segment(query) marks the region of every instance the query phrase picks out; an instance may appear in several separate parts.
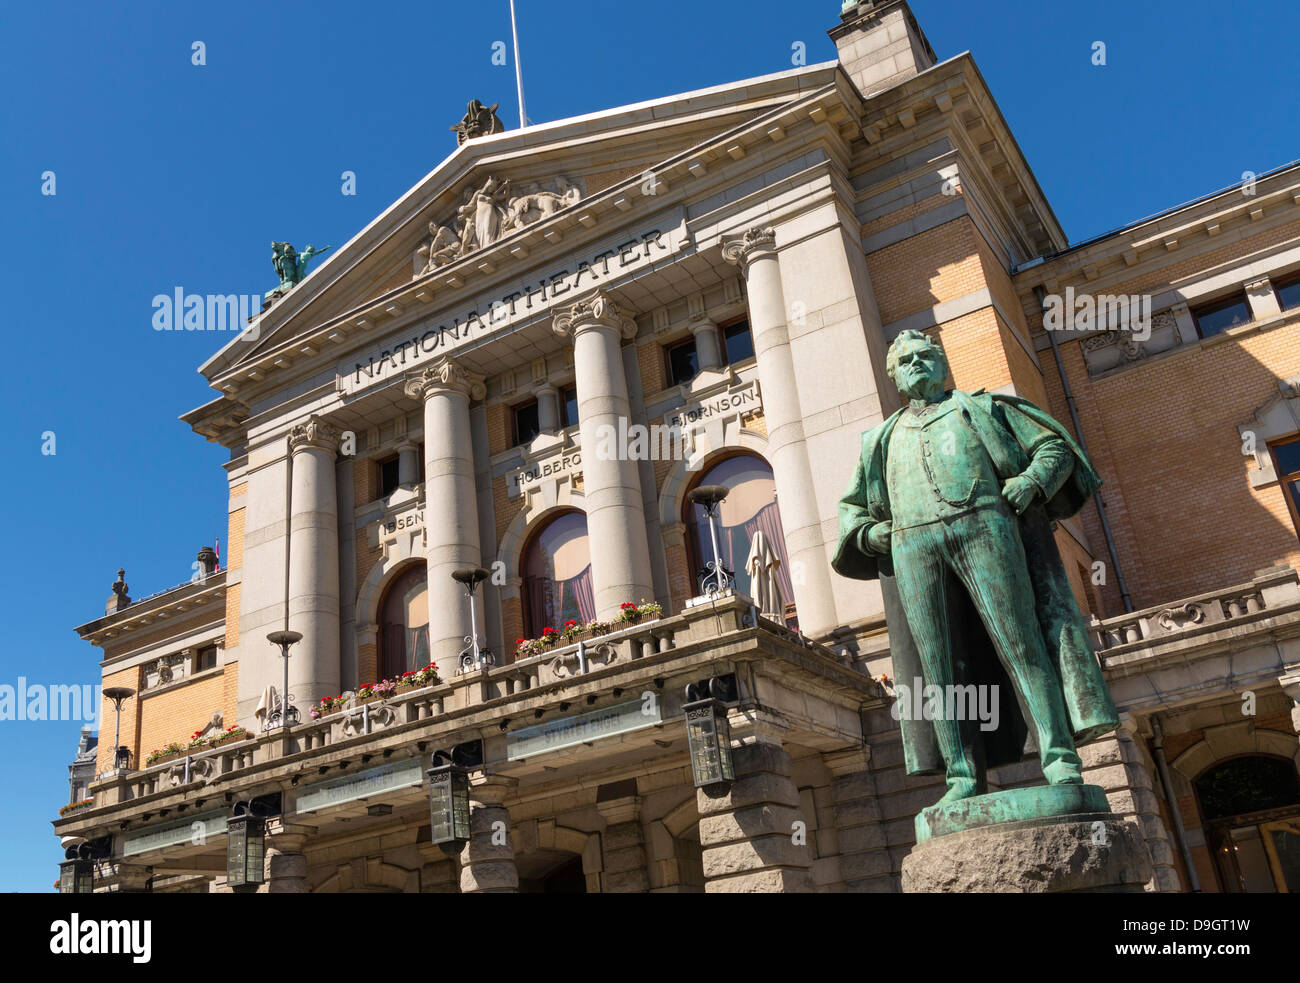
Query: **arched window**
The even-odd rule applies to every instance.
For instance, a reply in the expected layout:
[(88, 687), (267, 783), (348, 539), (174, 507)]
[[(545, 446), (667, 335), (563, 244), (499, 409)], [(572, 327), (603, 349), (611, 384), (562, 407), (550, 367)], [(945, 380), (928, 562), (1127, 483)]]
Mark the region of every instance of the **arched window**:
[(421, 561), (398, 575), (387, 589), (380, 607), (379, 665), (381, 679), (393, 679), (407, 671), (422, 668), (430, 662), (429, 619), (427, 592), (427, 565)]
[(1216, 866), (1222, 890), (1232, 893), (1271, 893), (1279, 891), (1300, 892), (1300, 779), (1293, 759), (1263, 755), (1248, 755), (1217, 763), (1197, 778), (1194, 785), (1205, 827), (1206, 842)]
[(522, 566), (524, 594), (525, 636), (540, 637), (545, 627), (560, 629), (569, 620), (585, 623), (595, 620), (596, 615), (591, 575), (591, 556), (585, 514), (574, 511), (564, 513), (543, 526), (526, 547)]
[[(774, 572), (787, 608), (794, 600), (787, 554), (783, 536), (773, 471), (764, 460), (752, 454), (741, 454), (724, 459), (700, 475), (694, 485), (720, 485), (729, 488), (729, 495), (721, 505), (717, 528), (719, 555), (724, 566), (734, 573), (737, 589), (751, 596), (756, 594), (750, 570), (756, 535), (761, 532), (778, 563)], [(685, 515), (689, 536), (692, 583), (698, 586), (714, 554), (707, 516), (703, 507), (687, 502)]]

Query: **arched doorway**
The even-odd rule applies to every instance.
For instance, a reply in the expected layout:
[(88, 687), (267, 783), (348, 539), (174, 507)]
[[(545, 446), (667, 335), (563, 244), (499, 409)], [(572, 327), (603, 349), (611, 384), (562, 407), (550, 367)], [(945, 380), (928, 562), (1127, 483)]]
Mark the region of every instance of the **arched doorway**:
[(430, 662), (429, 631), (429, 617), (427, 593), (427, 564), (418, 561), (399, 573), (386, 590), (380, 604), (378, 672), (381, 679), (395, 679), (405, 672), (422, 668)]
[(517, 860), (520, 893), (565, 894), (587, 894), (587, 885), (581, 856), (561, 850), (539, 850)]
[(1300, 893), (1300, 780), (1294, 760), (1271, 755), (1254, 754), (1232, 758), (1213, 765), (1196, 778), (1194, 785), (1208, 844), (1222, 890), (1231, 893)]
[[(691, 486), (718, 485), (729, 489), (728, 497), (721, 505), (717, 528), (719, 555), (724, 566), (734, 574), (737, 589), (751, 596), (755, 594), (753, 579), (746, 568), (757, 534), (762, 533), (778, 562), (776, 575), (785, 605), (786, 621), (791, 624), (795, 620), (794, 597), (773, 472), (765, 460), (753, 453), (737, 453), (715, 463), (701, 473)], [(698, 589), (708, 562), (712, 560), (713, 549), (707, 516), (703, 507), (691, 503), (686, 497), (683, 518), (688, 528), (688, 561), (691, 565), (690, 578), (692, 585)]]
[(594, 621), (596, 616), (591, 574), (591, 554), (585, 513), (574, 510), (561, 513), (548, 521), (535, 533), (524, 550), (522, 562), (525, 637), (539, 637), (547, 626), (560, 631), (568, 620), (583, 624)]

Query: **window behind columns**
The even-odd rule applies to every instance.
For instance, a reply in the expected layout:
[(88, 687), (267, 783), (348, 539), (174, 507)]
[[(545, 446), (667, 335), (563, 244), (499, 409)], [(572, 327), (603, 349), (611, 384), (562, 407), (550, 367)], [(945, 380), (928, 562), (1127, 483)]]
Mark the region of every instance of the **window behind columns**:
[(1275, 288), (1280, 309), (1286, 311), (1300, 307), (1300, 275), (1295, 275), (1275, 282)]
[(397, 576), (385, 593), (380, 606), (379, 659), (380, 679), (394, 679), (407, 671), (423, 668), (430, 662), (427, 587), (427, 564), (421, 561), (413, 564)]
[[(764, 569), (775, 576), (785, 602), (787, 624), (795, 624), (794, 599), (788, 557), (783, 535), (773, 473), (767, 462), (757, 455), (742, 453), (726, 458), (703, 472), (691, 486), (720, 485), (729, 488), (729, 495), (722, 505), (717, 523), (718, 546), (721, 562), (735, 577), (738, 590), (754, 596), (753, 569)], [(691, 565), (691, 583), (698, 592), (701, 578), (707, 573), (705, 565), (714, 555), (707, 516), (703, 508), (686, 501), (684, 519), (688, 528), (688, 561)], [(760, 532), (770, 552), (766, 566), (759, 564), (755, 548)], [(771, 561), (776, 561), (773, 571)]]
[(568, 620), (583, 624), (594, 621), (596, 616), (591, 573), (591, 554), (585, 513), (570, 511), (561, 514), (541, 527), (526, 546), (522, 563), (525, 637), (539, 638), (547, 626), (560, 631)]
[(540, 418), (538, 401), (534, 399), (527, 403), (512, 408), (513, 434), (512, 434), (514, 446), (527, 444), (534, 440), (540, 432)]
[(580, 421), (579, 417), (576, 385), (562, 388), (560, 392), (560, 426), (565, 429), (578, 425)]
[(753, 341), (749, 323), (747, 318), (721, 326), (724, 349), (724, 357), (727, 365), (735, 365), (755, 357)]

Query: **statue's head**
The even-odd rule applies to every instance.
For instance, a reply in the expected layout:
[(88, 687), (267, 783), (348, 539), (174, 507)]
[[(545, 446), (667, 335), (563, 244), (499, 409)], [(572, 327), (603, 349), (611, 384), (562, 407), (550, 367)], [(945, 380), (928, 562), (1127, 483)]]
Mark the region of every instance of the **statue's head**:
[(949, 366), (946, 356), (939, 342), (922, 332), (910, 328), (901, 332), (891, 345), (887, 354), (886, 371), (904, 396), (910, 399), (922, 399), (933, 398), (943, 393)]

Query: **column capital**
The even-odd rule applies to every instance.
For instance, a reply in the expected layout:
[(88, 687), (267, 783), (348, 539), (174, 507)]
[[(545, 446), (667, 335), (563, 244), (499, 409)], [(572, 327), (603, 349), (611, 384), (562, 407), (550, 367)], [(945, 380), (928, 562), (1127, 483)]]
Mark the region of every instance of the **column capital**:
[(602, 328), (620, 333), (625, 340), (635, 337), (637, 330), (636, 322), (601, 291), (596, 291), (570, 306), (557, 311), (553, 320), (553, 331), (562, 338), (576, 338), (579, 333), (588, 329)]
[(314, 415), (307, 422), (292, 428), (289, 434), (289, 443), (291, 454), (306, 449), (325, 450), (332, 454), (337, 452), (342, 435), (340, 430)]
[(516, 779), (506, 775), (479, 773), (470, 777), (469, 799), (483, 807), (502, 807), (506, 798), (520, 782)]
[(409, 375), (403, 388), (409, 397), (424, 400), (438, 394), (449, 392), (461, 394), (470, 399), (480, 400), (486, 397), (485, 377), (470, 371), (459, 361), (449, 357), (445, 357), (433, 366)]
[(764, 254), (774, 254), (776, 247), (774, 228), (756, 226), (738, 235), (723, 236), (722, 241), (722, 252), (724, 260), (745, 270), (752, 260)]

